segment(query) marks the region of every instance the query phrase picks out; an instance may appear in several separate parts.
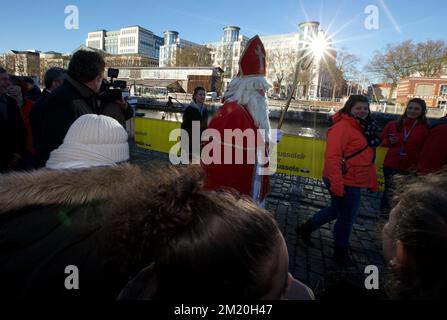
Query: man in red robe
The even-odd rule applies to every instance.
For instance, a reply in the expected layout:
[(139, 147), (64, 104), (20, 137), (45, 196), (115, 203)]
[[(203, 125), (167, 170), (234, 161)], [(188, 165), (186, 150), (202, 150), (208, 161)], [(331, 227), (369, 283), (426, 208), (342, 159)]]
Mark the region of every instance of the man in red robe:
[[(218, 111), (208, 126), (209, 131), (214, 129), (219, 141), (212, 140), (212, 143), (220, 145), (220, 155), (213, 154), (209, 152), (211, 148), (206, 149), (211, 143), (206, 144), (202, 152), (202, 163), (205, 167), (206, 175), (205, 183), (206, 187), (213, 190), (220, 189), (234, 190), (252, 198), (254, 202), (261, 206), (268, 191), (269, 180), (268, 175), (273, 173), (269, 166), (268, 154), (271, 131), (269, 120), (268, 102), (266, 96), (266, 91), (272, 86), (265, 80), (266, 68), (265, 49), (259, 37), (250, 39), (239, 62), (239, 73), (230, 83), (224, 95), (224, 104)], [(211, 159), (213, 161), (207, 161), (207, 154)], [(239, 153), (240, 157), (235, 154)]]

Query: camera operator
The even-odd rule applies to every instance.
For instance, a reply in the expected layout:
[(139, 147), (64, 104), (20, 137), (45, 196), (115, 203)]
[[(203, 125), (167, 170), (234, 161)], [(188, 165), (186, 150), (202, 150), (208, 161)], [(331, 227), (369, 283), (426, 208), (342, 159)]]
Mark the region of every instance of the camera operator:
[(102, 114), (113, 118), (119, 122), (126, 129), (126, 121), (133, 117), (133, 110), (129, 105), (126, 100), (129, 94), (126, 90), (127, 84), (125, 81), (113, 80), (114, 78), (118, 77), (119, 70), (117, 69), (109, 68), (108, 73), (108, 77), (111, 77), (110, 82), (104, 79), (101, 86), (100, 92), (100, 97), (102, 105)]
[(38, 166), (44, 166), (49, 156), (50, 152), (57, 148), (62, 142), (70, 126), (76, 119), (82, 115), (91, 113), (102, 114), (101, 105), (98, 94), (102, 83), (105, 66), (104, 60), (100, 54), (94, 51), (78, 50), (71, 58), (68, 68), (68, 73), (64, 81), (48, 98), (44, 104), (42, 110), (43, 115), (42, 120), (43, 131), (40, 143), (36, 147), (36, 161)]

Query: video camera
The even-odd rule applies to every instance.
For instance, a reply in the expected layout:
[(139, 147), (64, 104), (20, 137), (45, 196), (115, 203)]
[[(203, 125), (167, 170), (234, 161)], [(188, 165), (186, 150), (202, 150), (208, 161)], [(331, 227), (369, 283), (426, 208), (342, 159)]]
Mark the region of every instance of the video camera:
[(129, 92), (127, 89), (127, 82), (122, 80), (113, 80), (118, 77), (119, 73), (119, 69), (109, 68), (108, 71), (108, 75), (107, 75), (110, 80), (104, 79), (103, 80), (100, 91), (101, 93), (101, 99), (104, 101), (113, 101), (122, 100), (126, 101), (129, 96)]

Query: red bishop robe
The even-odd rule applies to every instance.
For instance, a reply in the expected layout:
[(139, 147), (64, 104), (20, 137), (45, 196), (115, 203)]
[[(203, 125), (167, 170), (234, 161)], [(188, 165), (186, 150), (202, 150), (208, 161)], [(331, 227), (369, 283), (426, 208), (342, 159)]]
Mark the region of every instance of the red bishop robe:
[[(264, 142), (252, 117), (246, 108), (234, 102), (226, 102), (218, 111), (210, 123), (207, 129), (216, 129), (220, 134), (221, 160), (221, 164), (212, 163), (207, 165), (203, 164), (206, 172), (205, 187), (212, 190), (220, 189), (235, 190), (250, 197), (257, 196), (252, 194), (256, 171), (256, 166), (253, 162), (249, 160), (248, 152), (254, 152), (256, 160), (256, 152), (252, 149), (260, 149), (267, 156), (268, 150), (268, 146), (264, 146)], [(225, 139), (225, 134), (224, 129), (239, 129), (243, 132), (247, 129), (253, 130), (255, 138), (255, 142), (249, 143), (246, 138), (239, 142), (233, 138), (230, 144)], [(264, 199), (268, 191), (269, 183), (268, 175), (261, 175), (260, 191), (258, 199), (253, 199), (260, 202)], [(236, 149), (243, 150), (243, 160), (242, 164), (235, 164), (235, 156), (234, 154)], [(228, 150), (232, 150), (232, 164), (224, 164), (224, 155)], [(268, 168), (268, 162), (265, 158), (261, 162), (267, 162), (265, 165), (258, 164), (265, 168)]]

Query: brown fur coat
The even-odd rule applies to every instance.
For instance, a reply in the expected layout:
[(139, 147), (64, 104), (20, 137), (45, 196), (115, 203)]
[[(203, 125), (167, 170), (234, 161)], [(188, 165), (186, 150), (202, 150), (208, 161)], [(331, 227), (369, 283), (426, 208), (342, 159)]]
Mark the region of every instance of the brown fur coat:
[[(15, 299), (69, 297), (91, 297), (115, 299), (128, 280), (151, 262), (151, 254), (143, 242), (145, 235), (134, 228), (126, 228), (125, 233), (131, 237), (124, 236), (114, 229), (118, 225), (127, 225), (121, 221), (127, 221), (133, 216), (129, 213), (129, 207), (138, 212), (150, 196), (152, 181), (150, 172), (129, 164), (125, 164), (114, 167), (104, 167), (70, 170), (52, 170), (42, 169), (37, 171), (5, 174), (0, 176), (0, 282), (2, 286), (0, 298)], [(81, 290), (66, 290), (63, 285), (65, 280), (64, 267), (72, 264), (78, 266), (82, 277), (80, 284)], [(105, 226), (113, 217), (124, 218), (111, 226)]]
[(83, 205), (95, 201), (119, 201), (141, 191), (147, 190), (152, 181), (150, 174), (136, 166), (128, 164), (124, 164), (114, 167), (102, 167), (85, 169), (65, 170), (53, 170), (43, 169), (35, 171), (11, 173), (0, 176), (0, 213), (18, 210), (31, 206), (66, 205)]

